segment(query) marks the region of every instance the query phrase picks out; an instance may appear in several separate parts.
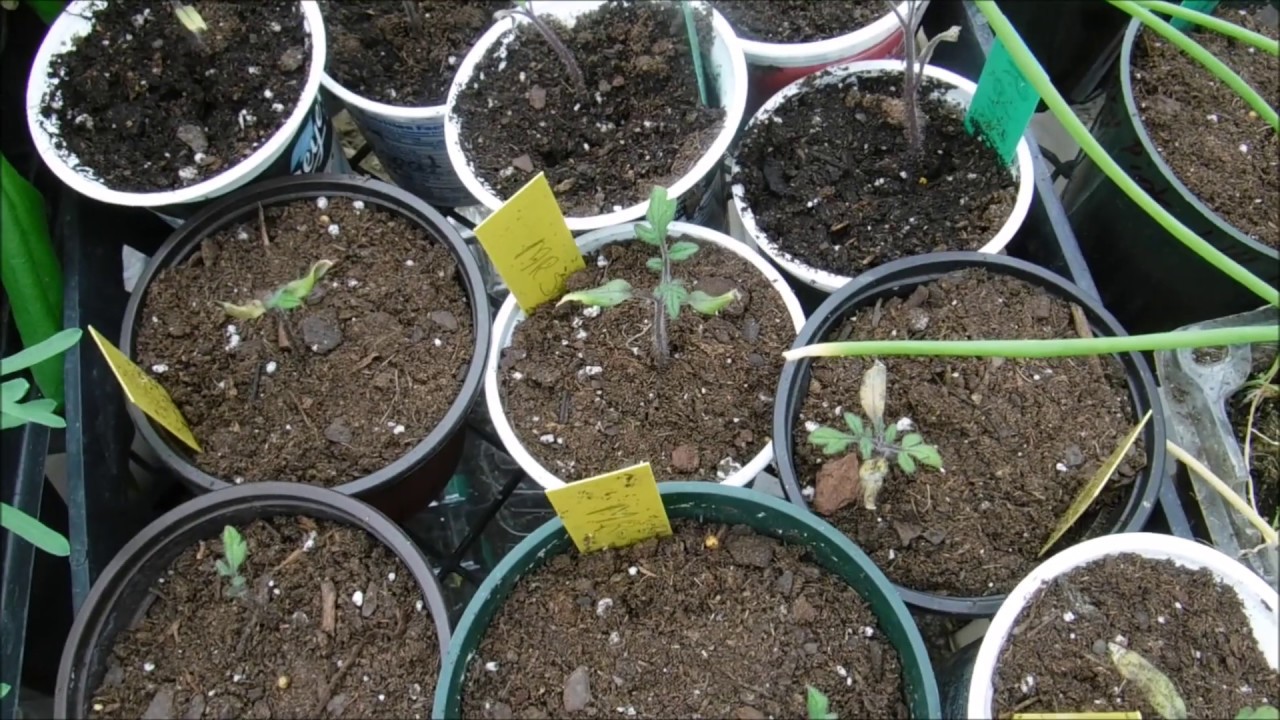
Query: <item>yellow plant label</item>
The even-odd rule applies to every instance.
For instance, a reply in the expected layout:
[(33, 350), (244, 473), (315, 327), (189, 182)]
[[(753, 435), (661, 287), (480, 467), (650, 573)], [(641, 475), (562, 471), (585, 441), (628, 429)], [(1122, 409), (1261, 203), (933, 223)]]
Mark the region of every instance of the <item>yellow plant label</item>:
[(672, 530), (652, 471), (648, 462), (564, 485), (566, 486), (547, 491), (547, 497), (580, 551), (584, 553), (610, 548), (622, 547), (651, 538), (672, 535)]
[(565, 292), (565, 280), (573, 273), (584, 268), (585, 264), (544, 174), (540, 173), (476, 228), (475, 234), (498, 272), (523, 310), (528, 313), (543, 303), (560, 297)]
[(1104, 464), (1100, 467), (1095, 475), (1080, 491), (1061, 519), (1049, 539), (1041, 549), (1037, 556), (1041, 556), (1057, 542), (1062, 536), (1084, 513), (1099, 494), (1122, 461), (1151, 417), (1152, 411), (1148, 410), (1141, 420), (1123, 439)]
[(186, 444), (198, 452), (202, 450), (182, 415), (165, 389), (153, 378), (148, 375), (90, 325), (89, 331), (107, 363), (116, 377), (128, 400)]

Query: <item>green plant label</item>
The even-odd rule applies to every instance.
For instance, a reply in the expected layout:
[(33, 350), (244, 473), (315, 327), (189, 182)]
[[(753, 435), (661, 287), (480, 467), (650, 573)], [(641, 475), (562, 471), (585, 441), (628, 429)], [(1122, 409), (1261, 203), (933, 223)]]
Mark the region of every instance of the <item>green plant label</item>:
[(1006, 164), (1012, 163), (1017, 146), (1035, 111), (1040, 98), (1037, 92), (1022, 74), (1001, 42), (996, 39), (981, 73), (977, 88), (965, 119), (965, 125), (970, 134), (977, 133), (992, 147)]
[[(1184, 0), (1180, 4), (1183, 8), (1207, 14), (1212, 14), (1218, 4), (1218, 0)], [(1179, 18), (1174, 18), (1169, 22), (1175, 29), (1184, 32), (1193, 27), (1195, 23)]]

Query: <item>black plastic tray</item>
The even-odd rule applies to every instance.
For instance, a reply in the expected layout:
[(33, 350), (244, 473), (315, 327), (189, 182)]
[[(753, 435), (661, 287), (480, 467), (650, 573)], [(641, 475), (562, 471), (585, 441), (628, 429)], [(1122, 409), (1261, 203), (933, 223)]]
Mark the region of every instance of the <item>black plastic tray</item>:
[[(1036, 171), (1034, 201), (1022, 228), (1008, 247), (1008, 254), (1034, 262), (1071, 280), (1095, 298), (1098, 292), (1062, 204), (1057, 195), (1044, 157), (1031, 129), (1027, 134)], [(995, 38), (985, 18), (971, 0), (960, 2), (935, 2), (930, 4), (924, 20), (924, 31), (931, 36), (953, 25), (962, 27), (959, 42), (939, 44), (931, 63), (977, 81)], [(1195, 537), (1171, 477), (1166, 477), (1160, 492), (1160, 513), (1156, 513), (1146, 529), (1187, 538)]]

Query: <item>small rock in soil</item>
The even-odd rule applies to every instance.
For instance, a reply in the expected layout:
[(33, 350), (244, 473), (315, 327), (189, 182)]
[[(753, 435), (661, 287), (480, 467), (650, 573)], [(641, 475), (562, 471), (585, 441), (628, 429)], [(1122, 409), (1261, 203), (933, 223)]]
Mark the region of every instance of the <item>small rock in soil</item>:
[(308, 315), (302, 320), (300, 328), (303, 340), (307, 347), (318, 354), (325, 355), (337, 348), (343, 342), (343, 335), (336, 321), (322, 315)]
[(589, 681), (589, 669), (584, 666), (578, 666), (569, 676), (565, 683), (563, 694), (564, 707), (566, 712), (579, 712), (585, 709), (592, 699)]
[(120, 685), (124, 679), (124, 669), (118, 660), (111, 658), (108, 662), (108, 666), (103, 681), (103, 687), (114, 687)]
[(291, 72), (299, 68), (305, 61), (306, 57), (304, 48), (300, 46), (294, 46), (287, 49), (281, 56), (278, 62), (279, 69), (285, 72)]
[(672, 451), (671, 458), (672, 467), (677, 471), (683, 473), (691, 473), (699, 469), (699, 458), (696, 449), (689, 445), (682, 445), (677, 447)]
[(174, 688), (167, 686), (160, 689), (155, 695), (142, 716), (142, 720), (167, 720), (174, 716)]
[(1081, 465), (1085, 462), (1085, 456), (1079, 447), (1075, 445), (1071, 445), (1066, 448), (1064, 452), (1064, 462), (1069, 467), (1077, 467)]
[(759, 340), (760, 330), (759, 322), (754, 318), (747, 318), (743, 323), (741, 331), (744, 340), (750, 343), (755, 343)]
[(342, 444), (349, 444), (353, 438), (353, 434), (350, 428), (340, 419), (334, 421), (328, 426), (324, 432), (325, 438), (332, 442)]
[(791, 595), (794, 585), (795, 575), (790, 570), (786, 570), (780, 575), (776, 581), (776, 586), (779, 591), (785, 595)]
[(183, 716), (183, 720), (200, 720), (203, 716), (206, 705), (204, 695), (200, 693), (196, 693)]
[(760, 711), (750, 706), (745, 706), (738, 708), (735, 712), (737, 720), (764, 720), (767, 716)]
[(208, 148), (208, 142), (206, 134), (201, 127), (193, 124), (184, 124), (177, 129), (177, 135), (180, 140), (189, 147), (195, 153), (204, 153)]
[(546, 104), (546, 90), (540, 86), (534, 85), (528, 92), (528, 99), (532, 107), (537, 110), (543, 109)]
[(526, 173), (531, 173), (534, 168), (530, 156), (526, 154), (516, 158), (511, 161), (512, 166)]
[(326, 705), (326, 712), (332, 717), (340, 717), (345, 709), (351, 702), (350, 697), (343, 692), (332, 697)]
[(375, 582), (371, 582), (365, 592), (364, 599), (361, 609), (361, 616), (364, 618), (369, 618), (375, 613), (378, 605), (378, 588)]
[(860, 493), (861, 487), (859, 476), (860, 463), (857, 454), (849, 453), (837, 459), (825, 462), (818, 472), (815, 485), (814, 510), (820, 514), (830, 516), (846, 506), (856, 501)]
[(498, 702), (491, 705), (488, 709), (486, 717), (492, 720), (513, 720), (514, 713), (511, 707), (505, 703)]
[(433, 322), (451, 332), (457, 330), (459, 326), (456, 316), (452, 312), (446, 311), (434, 311), (429, 314), (429, 317)]
[(923, 537), (933, 545), (937, 545), (941, 544), (946, 535), (946, 532), (940, 529), (932, 528), (923, 532)]
[(904, 521), (894, 520), (893, 527), (898, 534), (902, 545), (906, 546), (915, 538), (922, 534), (922, 528), (916, 524)]
[(791, 610), (792, 617), (799, 623), (810, 623), (818, 617), (818, 613), (811, 603), (803, 597), (799, 597), (793, 602)]
[(774, 552), (777, 542), (771, 538), (753, 534), (734, 536), (728, 539), (727, 548), (736, 563), (762, 568), (769, 567), (772, 561)]

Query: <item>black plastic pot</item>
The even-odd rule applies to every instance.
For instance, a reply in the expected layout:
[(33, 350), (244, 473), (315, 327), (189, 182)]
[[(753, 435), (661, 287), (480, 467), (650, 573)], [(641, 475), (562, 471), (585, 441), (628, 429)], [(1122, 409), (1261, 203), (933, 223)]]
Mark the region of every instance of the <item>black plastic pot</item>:
[(87, 718), (92, 695), (100, 684), (117, 635), (130, 626), (144, 598), (177, 557), (202, 540), (216, 538), (225, 525), (246, 523), (271, 516), (296, 515), (337, 522), (364, 530), (391, 550), (415, 579), (436, 627), (442, 658), (451, 640), (446, 605), (439, 585), (425, 558), (400, 527), (366, 504), (331, 490), (297, 483), (265, 482), (240, 486), (194, 498), (155, 520), (129, 542), (105, 569), (77, 617), (64, 647), (58, 674), (54, 718)]
[[(273, 179), (241, 190), (207, 208), (176, 230), (150, 260), (126, 307), (119, 348), (132, 359), (135, 350), (136, 328), (148, 285), (162, 269), (183, 262), (200, 247), (201, 239), (229, 225), (256, 219), (259, 205), (270, 206), (322, 196), (360, 200), (401, 214), (450, 250), (458, 267), (457, 278), (466, 294), (471, 308), (475, 340), (471, 361), (458, 395), (438, 425), (409, 452), (381, 470), (333, 488), (341, 493), (359, 497), (395, 519), (402, 520), (437, 499), (456, 469), (464, 446), (466, 417), (480, 391), (491, 334), (491, 319), (487, 293), (476, 260), (456, 230), (437, 211), (418, 198), (382, 181), (357, 176), (303, 175)], [(159, 429), (132, 403), (127, 409), (135, 425), (165, 466), (197, 494), (233, 487), (230, 483), (201, 471), (189, 460), (187, 452), (167, 432)]]
[[(1063, 194), (1063, 201), (1106, 306), (1134, 333), (1166, 331), (1199, 321), (1247, 311), (1257, 306), (1258, 297), (1234, 281), (1175, 239), (1114, 185), (1083, 153)], [(1132, 179), (1182, 223), (1219, 250), (1273, 286), (1280, 287), (1280, 252), (1245, 235), (1202, 203), (1175, 175), (1165, 162), (1147, 132), (1135, 102), (1131, 78), (1133, 50), (1142, 24), (1134, 19), (1125, 33), (1117, 72), (1113, 74), (1106, 99), (1092, 129), (1093, 136)]]
[[(1096, 334), (1103, 336), (1119, 336), (1127, 334), (1113, 316), (1097, 301), (1075, 285), (1035, 265), (1009, 257), (971, 252), (944, 252), (906, 258), (886, 264), (859, 276), (837, 291), (811, 316), (793, 344), (794, 349), (824, 340), (853, 311), (890, 297), (905, 297), (921, 284), (932, 282), (950, 272), (976, 267), (1024, 280), (1082, 308)], [(1155, 507), (1165, 473), (1165, 421), (1153, 375), (1145, 359), (1137, 352), (1117, 355), (1126, 371), (1131, 400), (1139, 418), (1149, 409), (1154, 410), (1142, 436), (1150, 462), (1137, 475), (1126, 504), (1110, 512), (1087, 514), (1080, 522), (1089, 524), (1088, 536), (1142, 530)], [(785, 495), (794, 503), (808, 508), (794, 464), (792, 442), (795, 421), (809, 384), (812, 360), (807, 359), (785, 364), (776, 396), (773, 429), (777, 469)], [(898, 585), (898, 589), (906, 603), (929, 612), (968, 617), (988, 617), (994, 614), (1006, 596), (954, 597), (918, 591)]]

